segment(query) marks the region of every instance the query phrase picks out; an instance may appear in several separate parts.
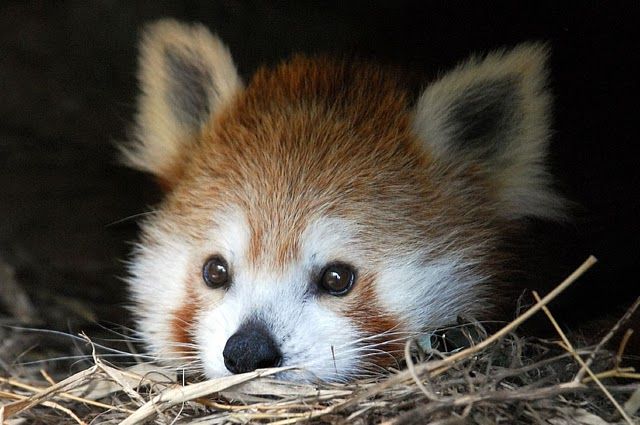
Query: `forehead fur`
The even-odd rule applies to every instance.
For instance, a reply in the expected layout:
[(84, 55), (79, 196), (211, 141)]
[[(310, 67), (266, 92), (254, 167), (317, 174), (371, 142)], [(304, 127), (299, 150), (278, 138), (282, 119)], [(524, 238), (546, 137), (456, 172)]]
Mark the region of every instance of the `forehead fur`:
[[(390, 71), (365, 64), (297, 57), (273, 70), (260, 69), (243, 92), (205, 127), (196, 146), (188, 155), (181, 181), (169, 197), (168, 207), (188, 221), (189, 231), (193, 231), (194, 220), (201, 220), (205, 228), (211, 209), (237, 204), (247, 215), (252, 235), (249, 256), (255, 259), (268, 247), (281, 263), (295, 256), (298, 249), (299, 237), (310, 221), (323, 216), (345, 217), (362, 225), (362, 240), (366, 240), (367, 229), (375, 230), (376, 250), (385, 244), (379, 238), (389, 238), (389, 243), (411, 239), (420, 245), (428, 233), (431, 238), (455, 224), (465, 234), (465, 224), (474, 225), (467, 212), (477, 207), (479, 216), (486, 214), (481, 195), (467, 196), (481, 186), (456, 187), (455, 179), (445, 184), (453, 171), (437, 167), (420, 146), (412, 130), (412, 111), (408, 94)], [(420, 223), (430, 223), (428, 230)]]
[[(205, 161), (196, 165), (196, 169), (242, 177), (241, 182), (286, 183), (296, 196), (305, 195), (299, 189), (316, 196), (338, 189), (348, 189), (355, 183), (380, 180), (371, 175), (373, 169), (398, 174), (398, 178), (406, 177), (422, 157), (413, 143), (410, 126), (411, 116), (405, 91), (384, 71), (360, 63), (350, 64), (323, 59), (296, 58), (274, 70), (262, 69), (257, 72), (244, 93), (204, 130), (200, 153), (194, 156)], [(256, 171), (262, 172), (262, 176), (255, 176)], [(355, 190), (354, 195), (363, 193)]]

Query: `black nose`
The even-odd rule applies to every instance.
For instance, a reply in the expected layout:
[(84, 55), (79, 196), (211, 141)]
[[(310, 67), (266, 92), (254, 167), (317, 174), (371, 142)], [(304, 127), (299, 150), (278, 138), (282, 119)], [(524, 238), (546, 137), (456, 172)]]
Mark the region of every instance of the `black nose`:
[(223, 351), (224, 363), (228, 370), (235, 374), (240, 373), (249, 372), (261, 368), (276, 367), (280, 365), (282, 356), (278, 347), (267, 328), (259, 322), (254, 321), (250, 321), (240, 327), (238, 331), (229, 338)]

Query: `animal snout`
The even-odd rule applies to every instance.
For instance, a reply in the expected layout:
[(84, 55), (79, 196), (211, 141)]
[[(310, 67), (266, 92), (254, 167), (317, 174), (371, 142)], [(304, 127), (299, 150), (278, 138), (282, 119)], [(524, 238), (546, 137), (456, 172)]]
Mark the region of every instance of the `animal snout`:
[(262, 323), (255, 321), (250, 321), (240, 327), (238, 331), (231, 336), (227, 341), (223, 352), (224, 362), (227, 369), (234, 374), (249, 372), (261, 368), (276, 367), (280, 365), (282, 361), (282, 355), (277, 345), (268, 329)]

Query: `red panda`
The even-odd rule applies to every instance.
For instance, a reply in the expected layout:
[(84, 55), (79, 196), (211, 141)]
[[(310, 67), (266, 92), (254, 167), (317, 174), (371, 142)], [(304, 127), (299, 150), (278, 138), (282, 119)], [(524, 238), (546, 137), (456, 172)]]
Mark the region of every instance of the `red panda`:
[(398, 72), (366, 61), (297, 56), (273, 68), (260, 68), (246, 84), (239, 76), (227, 47), (203, 26), (163, 20), (146, 27), (140, 47), (140, 92), (134, 142), (122, 148), (130, 166), (154, 175), (167, 193), (162, 203), (142, 222), (141, 237), (132, 258), (129, 283), (140, 331), (151, 353), (163, 362), (200, 371), (210, 378), (267, 367), (296, 366), (302, 372), (287, 372), (287, 378), (342, 381), (365, 375), (394, 361), (407, 337), (454, 323), (459, 315), (481, 319), (493, 316), (502, 298), (498, 283), (505, 280), (513, 254), (502, 243), (527, 218), (557, 219), (563, 216), (563, 199), (555, 192), (545, 162), (549, 138), (550, 96), (546, 87), (546, 46), (534, 43), (470, 58), (414, 94), (407, 88)]

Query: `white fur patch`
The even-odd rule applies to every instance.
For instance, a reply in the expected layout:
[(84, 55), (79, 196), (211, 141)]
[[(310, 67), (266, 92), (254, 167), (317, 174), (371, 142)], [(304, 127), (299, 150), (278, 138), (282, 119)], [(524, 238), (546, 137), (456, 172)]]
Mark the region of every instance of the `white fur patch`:
[(357, 240), (359, 229), (356, 224), (344, 219), (329, 217), (323, 217), (312, 222), (307, 228), (301, 238), (301, 256), (310, 266), (312, 263), (323, 265), (333, 261), (341, 261), (355, 265), (360, 265), (363, 261), (363, 256), (358, 247)]
[(484, 277), (472, 272), (472, 262), (461, 257), (456, 258), (452, 257), (425, 261), (426, 256), (415, 253), (401, 258), (388, 258), (381, 270), (377, 283), (377, 288), (382, 305), (400, 319), (408, 332), (419, 332), (429, 329), (434, 329), (455, 323), (458, 315), (470, 317), (485, 310), (487, 306), (483, 289)]
[(139, 327), (152, 353), (166, 362), (179, 366), (179, 359), (175, 358), (176, 345), (172, 340), (171, 320), (167, 313), (177, 310), (183, 305), (189, 273), (200, 273), (201, 262), (214, 253), (223, 255), (229, 264), (234, 279), (229, 290), (208, 288), (203, 284), (197, 290), (202, 310), (193, 323), (194, 338), (203, 370), (208, 377), (228, 375), (222, 354), (227, 341), (248, 317), (257, 317), (264, 322), (282, 352), (284, 365), (300, 367), (300, 371), (287, 374), (292, 379), (342, 380), (354, 375), (359, 371), (358, 347), (353, 344), (363, 336), (349, 320), (318, 301), (317, 291), (310, 290), (312, 272), (330, 261), (359, 262), (357, 251), (349, 248), (353, 245), (354, 229), (345, 221), (330, 219), (320, 220), (311, 225), (304, 236), (301, 262), (287, 265), (285, 270), (277, 273), (270, 269), (269, 264), (247, 266), (246, 253), (249, 243), (249, 227), (245, 215), (237, 209), (230, 209), (213, 217), (209, 237), (198, 245), (166, 230), (171, 227), (148, 224), (145, 228), (147, 241), (137, 251), (131, 269), (130, 285), (138, 307)]
[[(319, 303), (314, 292), (309, 290), (311, 272), (329, 261), (345, 260), (351, 240), (351, 232), (345, 222), (338, 220), (321, 220), (311, 225), (303, 237), (301, 263), (289, 264), (283, 273), (275, 273), (269, 269), (269, 264), (235, 268), (233, 284), (220, 302), (205, 311), (199, 319), (196, 337), (207, 376), (212, 377), (228, 375), (222, 355), (226, 342), (248, 318), (258, 318), (266, 325), (283, 354), (283, 366), (300, 366), (300, 371), (287, 374), (294, 379), (309, 379), (340, 380), (357, 372), (358, 356), (352, 343), (362, 335), (348, 319)], [(351, 251), (350, 260), (356, 259)], [(243, 264), (237, 257), (236, 264)]]
[(288, 264), (280, 272), (273, 269), (267, 255), (263, 256), (265, 264), (247, 264), (246, 256), (250, 240), (249, 224), (244, 213), (234, 207), (213, 216), (208, 238), (200, 242), (187, 241), (165, 229), (172, 226), (146, 225), (147, 243), (138, 249), (132, 269), (131, 287), (138, 306), (139, 326), (152, 353), (169, 363), (177, 364), (170, 320), (167, 313), (178, 310), (184, 301), (189, 273), (200, 273), (202, 263), (210, 255), (219, 254), (226, 258), (234, 280), (228, 289), (210, 289), (203, 284), (197, 288), (201, 310), (191, 327), (202, 369), (208, 377), (217, 377), (231, 374), (224, 365), (223, 351), (227, 341), (248, 318), (261, 320), (272, 335), (283, 356), (283, 366), (300, 366), (300, 371), (287, 373), (286, 378), (305, 380), (344, 380), (357, 376), (368, 366), (366, 357), (379, 347), (366, 346), (367, 337), (350, 319), (341, 313), (341, 301), (317, 290), (315, 279), (319, 270), (329, 262), (342, 261), (377, 275), (376, 292), (382, 308), (401, 321), (403, 332), (418, 333), (426, 327), (433, 328), (454, 323), (458, 314), (472, 314), (483, 309), (481, 284), (482, 278), (469, 273), (471, 263), (462, 256), (426, 261), (424, 253), (404, 254), (398, 252), (373, 264), (363, 250), (359, 225), (344, 219), (322, 217), (311, 223), (301, 236), (300, 262)]
[(231, 374), (224, 365), (223, 351), (227, 341), (248, 318), (259, 318), (269, 330), (283, 355), (283, 366), (300, 366), (300, 371), (288, 373), (287, 377), (293, 379), (345, 380), (362, 372), (372, 347), (366, 347), (367, 336), (348, 318), (340, 313), (339, 302), (315, 289), (314, 274), (329, 262), (342, 261), (377, 274), (376, 291), (382, 307), (401, 321), (403, 331), (413, 333), (454, 323), (458, 314), (472, 314), (483, 309), (481, 284), (482, 278), (469, 273), (469, 262), (462, 257), (439, 259), (427, 262), (417, 253), (382, 259), (373, 266), (362, 250), (359, 225), (344, 219), (322, 217), (311, 223), (301, 236), (300, 262), (286, 265), (283, 271), (274, 272), (266, 255), (264, 264), (247, 264), (246, 255), (250, 240), (249, 224), (244, 213), (235, 207), (213, 216), (209, 237), (197, 246), (163, 229), (170, 226), (146, 226), (148, 244), (139, 247), (132, 269), (131, 287), (138, 306), (139, 326), (152, 352), (165, 360), (175, 356), (175, 344), (171, 338), (171, 323), (166, 313), (178, 310), (184, 301), (188, 273), (200, 273), (201, 264), (209, 255), (218, 254), (226, 257), (234, 280), (229, 289), (210, 289), (203, 284), (197, 288), (202, 309), (192, 327), (202, 368), (208, 377), (217, 377)]
[(250, 242), (250, 227), (246, 216), (240, 208), (236, 207), (229, 207), (228, 210), (217, 212), (213, 220), (214, 224), (208, 233), (207, 239), (200, 248), (203, 252), (203, 261), (206, 257), (216, 254), (222, 255), (228, 261), (230, 265), (245, 266), (244, 257)]
[(171, 322), (167, 320), (167, 313), (179, 308), (186, 294), (185, 283), (193, 251), (192, 245), (175, 234), (170, 234), (158, 227), (146, 226), (148, 240), (137, 246), (130, 271), (129, 287), (133, 294), (133, 298), (136, 303), (135, 313), (139, 319), (138, 326), (148, 346), (153, 354), (160, 357), (174, 358), (175, 345), (171, 338)]
[(252, 276), (244, 275), (234, 281), (233, 285), (220, 304), (206, 311), (201, 318), (197, 332), (197, 341), (207, 376), (216, 377), (230, 374), (224, 364), (223, 352), (226, 342), (238, 329), (247, 318), (256, 317), (266, 325), (283, 355), (283, 366), (300, 366), (302, 375), (294, 372), (290, 374), (293, 379), (315, 379), (334, 380), (342, 378), (352, 372), (357, 363), (357, 356), (340, 355), (342, 349), (349, 346), (350, 342), (359, 335), (347, 319), (322, 306), (316, 301), (309, 298), (304, 289), (307, 282), (302, 282), (292, 276), (270, 276), (266, 273), (259, 273)]

